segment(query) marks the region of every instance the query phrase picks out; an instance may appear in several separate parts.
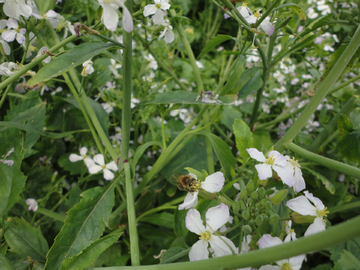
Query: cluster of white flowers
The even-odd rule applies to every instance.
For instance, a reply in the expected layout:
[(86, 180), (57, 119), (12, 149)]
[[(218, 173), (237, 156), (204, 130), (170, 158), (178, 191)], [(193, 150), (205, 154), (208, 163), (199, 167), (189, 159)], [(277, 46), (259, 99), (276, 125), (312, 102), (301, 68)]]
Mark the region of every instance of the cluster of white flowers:
[(95, 155), (93, 159), (86, 154), (88, 150), (85, 146), (80, 149), (80, 155), (75, 154), (71, 154), (68, 159), (72, 162), (76, 162), (82, 160), (83, 160), (88, 169), (90, 174), (95, 174), (101, 171), (103, 171), (103, 175), (106, 180), (111, 180), (114, 178), (114, 174), (112, 171), (116, 172), (119, 169), (114, 161), (112, 161), (106, 165), (105, 162), (104, 155), (100, 154)]

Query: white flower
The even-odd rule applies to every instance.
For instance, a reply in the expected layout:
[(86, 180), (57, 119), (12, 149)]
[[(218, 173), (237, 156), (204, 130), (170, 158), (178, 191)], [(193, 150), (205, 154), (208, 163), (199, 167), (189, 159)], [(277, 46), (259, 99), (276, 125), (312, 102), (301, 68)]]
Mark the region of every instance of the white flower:
[(161, 24), (164, 20), (164, 15), (162, 10), (164, 10), (164, 11), (169, 9), (171, 5), (168, 2), (168, 0), (154, 0), (155, 4), (150, 4), (145, 6), (143, 14), (146, 17), (155, 14), (152, 18), (154, 24)]
[(165, 28), (164, 29), (161, 33), (158, 39), (162, 39), (160, 38), (164, 37), (164, 41), (167, 43), (169, 43), (173, 42), (175, 38), (172, 29), (173, 29), (169, 22), (164, 21), (162, 24)]
[(111, 65), (109, 65), (109, 68), (110, 70), (113, 74), (115, 78), (120, 78), (120, 76), (117, 70), (118, 69), (122, 67), (122, 65), (120, 64), (116, 64), (116, 60), (112, 59), (110, 59)]
[(12, 62), (5, 62), (0, 65), (0, 75), (9, 76), (10, 76), (16, 72), (16, 71), (21, 69), (22, 68), (18, 65)]
[[(198, 201), (198, 197), (199, 191), (200, 189), (204, 189), (206, 191), (212, 193), (220, 192), (224, 184), (225, 180), (224, 176), (222, 172), (214, 172), (216, 173), (210, 175), (205, 178), (205, 181), (202, 182), (198, 181), (198, 186), (196, 191), (192, 192), (188, 192), (187, 196), (185, 198), (183, 203), (179, 205), (178, 209), (181, 210), (185, 209), (189, 209), (196, 206)], [(196, 179), (195, 175), (190, 173), (189, 175), (190, 175)]]
[(286, 223), (286, 231), (287, 235), (284, 240), (284, 242), (290, 242), (292, 240), (297, 240), (296, 235), (294, 229), (291, 229), (292, 222), (291, 220)]
[(32, 9), (29, 5), (25, 4), (24, 0), (4, 0), (0, 2), (4, 2), (3, 9), (5, 14), (9, 17), (14, 18), (17, 20), (19, 20), (20, 16), (21, 15), (25, 17), (29, 17), (32, 13)]
[(95, 155), (93, 160), (90, 160), (87, 164), (90, 174), (94, 174), (98, 172), (103, 171), (103, 175), (106, 180), (111, 180), (114, 178), (114, 174), (109, 170), (116, 171), (118, 170), (118, 168), (114, 161), (109, 162), (111, 163), (105, 164), (104, 156), (102, 154), (98, 154), (96, 155)]
[(92, 59), (90, 59), (86, 61), (82, 64), (83, 67), (83, 71), (82, 69), (81, 75), (84, 77), (94, 72), (93, 63), (91, 60)]
[(29, 207), (28, 210), (30, 211), (31, 210), (35, 212), (35, 210), (36, 212), (38, 208), (38, 204), (35, 199), (31, 198), (27, 198), (29, 199), (26, 199), (26, 204), (30, 206)]
[(140, 100), (133, 97), (133, 93), (131, 96), (131, 106), (130, 106), (132, 110), (135, 106), (137, 106), (135, 105), (140, 103)]
[[(278, 261), (276, 261), (277, 266), (273, 266), (267, 265), (263, 266), (258, 270), (278, 270), (287, 269), (298, 270), (301, 268), (303, 260), (305, 259), (305, 254)], [(269, 234), (265, 234), (259, 239), (258, 244), (260, 249), (262, 249), (278, 245), (284, 243), (277, 237), (273, 237)]]
[(228, 206), (222, 203), (218, 206), (207, 209), (209, 210), (206, 213), (206, 226), (204, 226), (199, 212), (195, 209), (189, 210), (186, 216), (185, 220), (186, 228), (192, 232), (198, 234), (200, 237), (198, 241), (193, 245), (189, 253), (190, 261), (193, 261), (207, 259), (209, 258), (209, 254), (208, 245), (210, 245), (214, 252), (214, 256), (218, 257), (237, 253), (237, 249), (231, 240), (223, 236), (213, 234), (223, 225), (228, 221), (229, 217), (229, 210)]
[(306, 186), (304, 178), (303, 178), (299, 163), (293, 158), (291, 160), (289, 156), (285, 156), (285, 157), (287, 161), (287, 167), (292, 171), (294, 179), (294, 184), (293, 188), (296, 193), (302, 191)]
[(308, 192), (309, 191), (304, 191), (305, 196), (300, 196), (293, 199), (289, 200), (286, 204), (290, 209), (302, 215), (306, 215), (315, 216), (314, 222), (309, 226), (304, 235), (306, 236), (325, 230), (326, 224), (323, 218), (328, 213), (327, 209), (319, 198), (313, 196), (313, 194)]
[(126, 0), (98, 0), (100, 5), (103, 7), (103, 13), (101, 19), (102, 23), (106, 26), (105, 27), (111, 31), (116, 31), (118, 23), (119, 17), (117, 11), (120, 6), (122, 8), (123, 16), (122, 20), (123, 28), (126, 32), (132, 32), (133, 28), (133, 24), (132, 17), (129, 11), (125, 5)]
[(266, 159), (262, 152), (259, 151), (255, 148), (249, 148), (251, 149), (246, 149), (250, 156), (256, 160), (264, 163), (255, 165), (256, 170), (258, 171), (258, 175), (260, 180), (265, 180), (272, 176), (272, 169), (275, 171), (284, 183), (291, 187), (293, 186), (295, 182), (291, 168), (286, 167), (287, 163), (286, 158), (277, 151), (273, 150), (268, 153), (268, 159)]
[(268, 17), (266, 18), (260, 23), (259, 27), (266, 33), (270, 36), (272, 35), (275, 29), (275, 28), (271, 22), (270, 23), (270, 18)]
[(69, 160), (72, 162), (76, 162), (82, 160), (84, 161), (86, 165), (87, 165), (87, 164), (91, 159), (87, 154), (88, 149), (86, 147), (82, 147), (81, 149), (80, 147), (80, 155), (75, 154), (71, 154), (69, 157)]
[[(3, 36), (0, 36), (0, 43), (2, 46), (3, 52), (7, 55), (9, 55), (11, 51), (11, 49), (7, 42), (1, 37)], [(1, 30), (7, 26), (7, 20), (2, 19), (4, 20), (0, 20), (0, 30)], [(1, 45), (0, 48), (1, 50)]]
[(3, 32), (2, 35), (2, 37), (5, 41), (10, 42), (14, 41), (16, 37), (17, 42), (20, 44), (24, 43), (25, 39), (25, 38), (24, 34), (26, 33), (26, 29), (24, 28), (19, 29), (18, 22), (14, 19), (10, 18), (7, 23), (8, 29), (8, 30)]
[(51, 93), (52, 97), (53, 96), (57, 93), (58, 93), (62, 92), (63, 88), (60, 86), (58, 87), (53, 91)]
[(101, 105), (102, 105), (104, 109), (108, 114), (112, 112), (114, 107), (116, 107), (116, 104), (113, 102), (108, 102), (106, 103), (101, 103)]
[(149, 63), (149, 68), (154, 69), (152, 70), (157, 70), (158, 66), (158, 63), (157, 62), (151, 54), (147, 54), (149, 55), (144, 55), (144, 58), (151, 63)]

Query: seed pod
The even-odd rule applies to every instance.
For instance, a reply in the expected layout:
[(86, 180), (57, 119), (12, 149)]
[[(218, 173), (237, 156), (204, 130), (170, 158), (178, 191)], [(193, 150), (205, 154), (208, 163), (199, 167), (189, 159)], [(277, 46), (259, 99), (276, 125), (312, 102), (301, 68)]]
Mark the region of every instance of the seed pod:
[(265, 195), (266, 191), (264, 188), (265, 187), (261, 187), (258, 189), (259, 199), (263, 199)]
[(265, 205), (265, 209), (268, 210), (270, 210), (272, 207), (272, 203), (270, 201), (266, 201)]
[(247, 208), (243, 200), (241, 200), (239, 201), (240, 205), (240, 209), (242, 210), (246, 210)]
[(242, 217), (246, 220), (248, 220), (250, 218), (250, 214), (248, 210), (244, 210), (243, 212), (242, 210)]
[(240, 199), (243, 200), (247, 198), (247, 190), (246, 189), (242, 189), (240, 192)]
[(277, 205), (279, 204), (287, 197), (288, 191), (287, 189), (282, 189), (284, 190), (281, 190), (275, 194), (271, 199), (270, 197), (270, 200), (273, 205)]
[(258, 191), (253, 191), (251, 194), (251, 198), (254, 198), (252, 199), (257, 200), (258, 196), (259, 196)]

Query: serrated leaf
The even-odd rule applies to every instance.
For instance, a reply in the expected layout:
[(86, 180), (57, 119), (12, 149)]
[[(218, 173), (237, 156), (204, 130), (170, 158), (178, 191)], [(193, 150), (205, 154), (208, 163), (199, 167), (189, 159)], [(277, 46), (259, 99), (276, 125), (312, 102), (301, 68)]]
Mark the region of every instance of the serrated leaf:
[(84, 43), (71, 49), (65, 53), (52, 60), (49, 64), (46, 65), (38, 71), (38, 73), (27, 82), (27, 86), (31, 87), (42, 82), (58, 76), (67, 71), (79, 65), (95, 56), (103, 51), (115, 46), (111, 43), (95, 42), (90, 43)]
[(360, 259), (360, 237), (357, 237), (353, 239), (340, 244), (329, 248), (330, 253), (331, 251), (331, 255), (330, 259), (335, 262), (339, 260), (341, 257), (341, 255), (343, 252), (345, 250), (351, 253), (358, 259)]
[(339, 151), (343, 154), (342, 155), (351, 161), (355, 162), (360, 163), (360, 130), (355, 130), (357, 131), (352, 132), (344, 137), (339, 143), (338, 146)]
[(354, 255), (349, 252), (345, 250), (344, 250), (341, 256), (341, 257), (336, 263), (334, 267), (334, 270), (353, 270), (360, 269), (360, 262)]
[(209, 40), (203, 49), (198, 57), (199, 58), (203, 57), (202, 56), (210, 51), (216, 46), (227, 40), (232, 39), (237, 40), (232, 37), (228, 35), (217, 35)]
[(5, 256), (0, 253), (0, 270), (15, 270), (15, 268), (11, 263)]
[(140, 221), (142, 222), (146, 222), (152, 224), (169, 228), (173, 228), (174, 219), (174, 215), (170, 213), (166, 212), (163, 212), (159, 214), (154, 214), (143, 217)]
[(96, 260), (101, 253), (111, 246), (114, 242), (118, 240), (122, 234), (122, 233), (118, 234), (114, 234), (108, 235), (100, 239), (99, 239), (93, 243), (85, 249), (79, 254), (73, 257), (66, 259), (63, 264), (62, 269), (63, 270), (81, 270), (85, 268), (91, 264), (92, 262)]
[(273, 10), (273, 11), (278, 10), (282, 8), (289, 8), (293, 10), (300, 18), (302, 20), (306, 20), (306, 15), (305, 13), (300, 6), (297, 5), (292, 3), (287, 3), (289, 4), (285, 4), (278, 7)]
[(7, 243), (11, 249), (11, 251), (17, 253), (25, 259), (29, 256), (35, 261), (40, 262), (45, 262), (47, 251), (48, 253), (49, 248), (45, 238), (42, 234), (40, 228), (34, 228), (27, 222), (24, 219), (12, 218), (8, 220), (7, 219), (6, 224), (7, 228), (4, 235)]
[[(0, 132), (0, 185), (0, 217), (5, 219), (8, 212), (14, 204), (18, 202), (20, 198), (20, 194), (25, 184), (26, 177), (20, 170), (21, 163), (24, 157), (26, 150), (24, 147), (25, 134), (19, 130), (13, 129), (7, 129), (7, 130)], [(14, 151), (9, 156), (5, 157), (10, 150), (10, 149), (14, 147)], [(13, 164), (10, 166), (4, 163), (8, 161), (13, 161)]]
[(333, 184), (325, 177), (321, 174), (317, 172), (306, 167), (302, 167), (302, 169), (304, 169), (308, 171), (312, 174), (319, 180), (320, 180), (328, 191), (332, 194), (336, 193), (335, 192), (335, 188)]
[(252, 133), (250, 129), (244, 121), (237, 119), (236, 118), (233, 127), (235, 138), (236, 146), (240, 153), (240, 155), (243, 160), (246, 159), (249, 155), (246, 150), (247, 148), (251, 148), (253, 145), (253, 140)]
[(45, 270), (61, 269), (61, 265), (65, 260), (78, 254), (84, 249), (99, 238), (102, 234), (105, 227), (108, 222), (114, 202), (114, 186), (117, 181), (115, 180), (105, 188), (97, 187), (89, 189), (83, 193), (81, 201), (71, 209), (69, 210), (67, 218), (61, 230), (55, 239), (55, 241), (48, 254), (46, 263)]
[(153, 145), (157, 145), (161, 148), (162, 148), (162, 144), (159, 142), (155, 141), (151, 141), (142, 145), (137, 148), (133, 157), (133, 161), (131, 162), (131, 166), (133, 175), (135, 175), (135, 168), (139, 160), (147, 148)]

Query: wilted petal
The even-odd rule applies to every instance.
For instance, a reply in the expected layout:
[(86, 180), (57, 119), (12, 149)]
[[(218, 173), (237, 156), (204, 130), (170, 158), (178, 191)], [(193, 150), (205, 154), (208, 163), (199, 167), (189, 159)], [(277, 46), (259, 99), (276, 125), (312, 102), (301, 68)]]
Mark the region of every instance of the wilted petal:
[(186, 228), (190, 231), (199, 235), (205, 231), (205, 226), (203, 225), (203, 221), (201, 220), (201, 216), (199, 212), (195, 209), (190, 209), (187, 213), (185, 220), (185, 222)]
[(191, 193), (189, 191), (185, 198), (183, 203), (179, 205), (178, 210), (189, 209), (196, 206), (198, 202), (198, 191)]
[(326, 226), (326, 225), (325, 221), (321, 218), (317, 217), (318, 218), (315, 218), (313, 223), (309, 226), (304, 235), (304, 236), (308, 236), (322, 231), (325, 230)]
[(125, 5), (122, 5), (123, 9), (122, 11), (123, 15), (122, 22), (123, 25), (123, 29), (128, 33), (133, 31), (133, 22), (131, 14), (128, 9), (127, 9)]
[(226, 204), (222, 203), (220, 205), (215, 207), (209, 208), (207, 212), (206, 213), (206, 227), (207, 229), (212, 231), (213, 232), (217, 231), (220, 227), (224, 225), (229, 219), (230, 214), (229, 213), (229, 208)]
[(224, 236), (218, 236), (212, 235), (211, 239), (208, 241), (211, 247), (214, 251), (214, 253), (215, 257), (219, 257), (227, 255), (230, 255), (234, 253), (236, 254), (237, 252), (237, 250), (233, 242), (229, 239)]
[(94, 161), (98, 164), (102, 166), (106, 164), (105, 163), (104, 156), (102, 154), (98, 154), (94, 156)]
[(206, 240), (202, 239), (200, 239), (193, 245), (189, 253), (189, 257), (190, 261), (194, 261), (208, 259), (209, 257), (209, 252), (207, 248), (208, 247), (208, 243)]
[(286, 206), (290, 208), (292, 210), (302, 215), (306, 215), (317, 216), (316, 210), (315, 206), (312, 205), (306, 197), (302, 195), (302, 196), (297, 197), (288, 201), (286, 204)]
[(174, 34), (172, 30), (167, 30), (164, 37), (164, 41), (168, 44), (168, 43), (172, 43), (173, 42), (175, 38)]
[(263, 153), (259, 151), (255, 148), (248, 148), (250, 149), (246, 149), (250, 156), (252, 158), (258, 161), (262, 162), (266, 162), (266, 159)]
[(220, 192), (224, 184), (225, 180), (224, 176), (222, 172), (216, 172), (206, 177), (204, 182), (201, 183), (201, 188), (202, 188), (207, 191), (212, 193), (219, 192)]
[(260, 164), (255, 165), (256, 171), (257, 169), (259, 179), (261, 180), (265, 180), (270, 177), (272, 177), (272, 172), (271, 165), (264, 163)]

